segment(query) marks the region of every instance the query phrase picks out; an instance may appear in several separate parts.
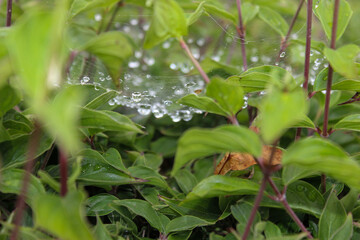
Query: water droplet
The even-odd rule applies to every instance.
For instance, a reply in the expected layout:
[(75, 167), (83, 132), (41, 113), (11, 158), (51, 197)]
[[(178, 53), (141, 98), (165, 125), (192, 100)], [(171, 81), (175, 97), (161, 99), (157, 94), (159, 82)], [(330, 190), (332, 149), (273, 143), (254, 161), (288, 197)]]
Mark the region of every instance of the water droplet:
[(111, 81), (112, 79), (110, 75), (109, 74), (106, 78), (107, 81)]
[(285, 57), (286, 53), (285, 52), (281, 52), (280, 57), (283, 58)]
[(205, 44), (205, 39), (203, 38), (201, 38), (196, 41), (197, 45), (201, 47), (202, 46)]
[(147, 24), (144, 24), (142, 28), (143, 28), (144, 31), (147, 31), (149, 29), (150, 25), (151, 24), (145, 23)]
[(166, 106), (170, 106), (174, 103), (170, 100), (165, 100), (164, 103)]
[(176, 113), (170, 115), (171, 118), (173, 122), (180, 122), (181, 121), (181, 117), (180, 117), (178, 112), (174, 112)]
[(163, 49), (167, 49), (170, 48), (171, 44), (170, 42), (166, 41), (162, 44)]
[(185, 121), (190, 121), (192, 119), (192, 115), (190, 111), (191, 110), (180, 110), (179, 113), (180, 117)]
[(110, 99), (108, 102), (108, 103), (110, 106), (114, 106), (115, 104), (115, 103), (114, 99)]
[(140, 66), (140, 62), (136, 61), (130, 61), (128, 64), (129, 68), (138, 68)]
[(80, 82), (82, 85), (87, 84), (90, 80), (91, 79), (87, 76), (84, 76), (81, 80)]
[(175, 70), (178, 68), (176, 64), (175, 63), (171, 63), (170, 65), (170, 69)]
[(94, 84), (94, 88), (97, 92), (100, 88), (100, 84), (95, 82)]
[(135, 51), (134, 55), (135, 55), (136, 58), (141, 58), (142, 54), (142, 52), (140, 51)]
[(217, 56), (212, 56), (211, 59), (217, 62), (219, 62), (221, 58), (219, 57), (221, 56), (215, 55)]
[(259, 58), (258, 56), (253, 56), (249, 59), (253, 62), (258, 62)]
[(104, 77), (99, 77), (99, 79), (102, 83), (105, 79)]
[(174, 92), (176, 95), (180, 95), (184, 94), (184, 89), (180, 88), (176, 88)]
[(160, 118), (164, 116), (166, 112), (165, 107), (159, 103), (155, 103), (152, 107), (152, 111), (155, 117), (156, 118)]
[(138, 24), (138, 19), (131, 19), (130, 22), (130, 24), (134, 26)]
[(151, 112), (151, 105), (149, 104), (141, 104), (138, 109), (139, 114), (144, 115), (149, 115)]
[(149, 66), (151, 66), (155, 64), (155, 59), (153, 58), (144, 58), (144, 62)]
[(129, 33), (131, 30), (129, 26), (124, 26), (123, 29), (124, 32)]
[(94, 18), (96, 22), (97, 21), (98, 22), (102, 20), (102, 18), (101, 14), (95, 14)]
[(135, 102), (140, 102), (142, 98), (142, 94), (139, 92), (133, 92), (132, 95), (131, 99)]
[(191, 38), (189, 38), (187, 41), (188, 44), (191, 44), (195, 41)]

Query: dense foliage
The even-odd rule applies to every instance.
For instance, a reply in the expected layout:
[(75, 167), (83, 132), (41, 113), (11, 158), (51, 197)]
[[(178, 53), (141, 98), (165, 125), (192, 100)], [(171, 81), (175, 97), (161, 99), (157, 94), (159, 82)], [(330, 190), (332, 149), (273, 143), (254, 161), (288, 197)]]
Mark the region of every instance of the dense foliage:
[(1, 1), (0, 58), (0, 210), (1, 222), (0, 239), (62, 239), (66, 240), (157, 239), (179, 240), (194, 239), (228, 240), (235, 239), (360, 239), (360, 136), (360, 90), (359, 39), (360, 3), (356, 0), (225, 0), (57, 0)]

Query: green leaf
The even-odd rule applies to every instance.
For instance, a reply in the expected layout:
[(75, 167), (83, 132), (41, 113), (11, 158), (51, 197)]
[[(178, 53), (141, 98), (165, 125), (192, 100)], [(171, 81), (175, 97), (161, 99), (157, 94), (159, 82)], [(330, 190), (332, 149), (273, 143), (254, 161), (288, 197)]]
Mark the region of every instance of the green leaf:
[(104, 110), (98, 111), (100, 110), (96, 110), (85, 108), (81, 108), (81, 126), (84, 127), (89, 128), (93, 134), (104, 131), (115, 131), (124, 132), (122, 131), (131, 132), (142, 133), (138, 126), (134, 123), (127, 117), (116, 112)]
[(3, 118), (3, 133), (8, 137), (0, 140), (0, 142), (6, 141), (9, 140), (13, 140), (20, 137), (29, 135), (34, 129), (33, 123), (26, 117), (21, 113), (12, 109), (7, 112)]
[(195, 177), (189, 170), (185, 169), (180, 169), (174, 176), (177, 183), (182, 191), (186, 194), (188, 194), (197, 184), (198, 183), (196, 178)]
[(91, 197), (86, 200), (86, 215), (89, 216), (103, 216), (109, 214), (115, 210), (108, 205), (114, 201), (114, 200), (118, 200), (118, 198), (112, 195), (104, 193), (103, 193)]
[(101, 108), (103, 107), (102, 106), (106, 104), (107, 105), (109, 101), (117, 96), (118, 92), (111, 90), (112, 91), (107, 91), (102, 94), (91, 101), (85, 105), (85, 108), (97, 110), (105, 110)]
[(347, 130), (360, 132), (360, 114), (353, 114), (355, 115), (350, 115), (342, 119), (337, 123), (335, 124), (334, 129), (335, 130)]
[(108, 164), (117, 169), (124, 172), (127, 172), (127, 170), (124, 164), (121, 156), (119, 152), (114, 148), (109, 148), (103, 155), (104, 159)]
[(177, 232), (173, 233), (168, 236), (168, 240), (187, 240), (190, 236), (192, 232), (190, 231), (185, 231), (183, 232)]
[(0, 118), (8, 111), (11, 109), (20, 102), (21, 99), (20, 98), (17, 92), (9, 85), (5, 85), (5, 86), (0, 87)]
[(279, 227), (273, 223), (269, 221), (267, 221), (266, 224), (264, 234), (265, 232), (266, 239), (269, 239), (278, 237), (282, 237), (282, 235), (281, 231)]
[(275, 237), (267, 238), (267, 240), (300, 240), (304, 239), (307, 235), (306, 233), (299, 233), (301, 234), (290, 235)]
[(117, 83), (121, 73), (121, 66), (124, 62), (128, 58), (132, 55), (132, 47), (127, 37), (122, 33), (118, 31), (114, 32), (109, 32), (103, 33), (97, 36), (88, 42), (86, 44), (82, 49), (95, 55), (103, 62), (111, 76), (116, 84)]
[(206, 95), (216, 100), (219, 105), (228, 112), (228, 115), (233, 116), (242, 108), (244, 101), (244, 94), (241, 86), (233, 82), (224, 81), (218, 78), (213, 78), (207, 86), (206, 91)]
[(82, 202), (84, 198), (83, 194), (79, 192), (69, 192), (65, 197), (61, 198), (61, 197), (49, 194), (41, 194), (37, 195), (33, 205), (33, 209), (36, 221), (36, 225), (65, 240), (82, 240), (87, 239), (92, 240), (94, 239), (85, 220)]
[[(24, 136), (11, 141), (0, 143), (0, 149), (2, 149), (1, 153), (2, 161), (2, 172), (6, 169), (12, 168), (23, 165), (26, 160), (26, 154), (28, 149), (28, 145), (30, 136)], [(53, 139), (52, 139), (45, 135), (41, 137), (34, 159), (40, 156), (50, 149), (53, 143)]]
[(283, 37), (285, 37), (289, 28), (288, 24), (287, 23), (281, 15), (277, 12), (267, 7), (260, 7), (259, 13), (259, 17)]
[[(240, 202), (235, 205), (232, 205), (231, 208), (231, 212), (234, 217), (238, 222), (237, 226), (237, 230), (238, 230), (240, 234), (243, 234), (249, 218), (251, 214), (252, 208), (253, 210), (253, 205), (250, 204), (245, 202)], [(254, 227), (258, 221), (259, 222), (261, 219), (261, 217), (258, 211), (256, 211), (255, 218), (251, 227), (251, 231), (253, 234), (254, 228)]]
[(106, 228), (106, 227), (102, 222), (99, 216), (97, 216), (97, 223), (94, 229), (94, 235), (95, 235), (97, 239), (106, 240), (113, 240), (113, 239), (110, 233)]
[(309, 177), (314, 176), (320, 175), (320, 173), (315, 171), (312, 171), (306, 168), (301, 168), (303, 167), (293, 165), (289, 165), (284, 167), (282, 173), (282, 180), (284, 184), (284, 185), (288, 185), (296, 181), (297, 180)]
[(129, 167), (128, 170), (133, 177), (140, 178), (146, 180), (146, 181), (142, 183), (145, 184), (157, 186), (169, 190), (169, 187), (165, 180), (159, 173), (152, 169), (148, 167), (142, 166), (135, 166), (133, 167)]
[[(9, 170), (2, 171), (1, 174), (1, 180), (0, 191), (3, 193), (11, 193), (19, 195), (20, 194), (23, 183), (24, 175), (25, 171), (24, 170), (16, 169), (7, 169)], [(28, 190), (26, 197), (27, 202), (31, 204), (31, 202), (35, 197), (44, 193), (45, 193), (45, 189), (39, 179), (33, 175), (30, 175)]]
[(352, 44), (350, 44), (341, 47), (335, 50), (329, 48), (325, 48), (324, 53), (326, 57), (335, 71), (344, 76), (348, 78), (353, 79), (357, 78), (359, 74), (358, 75), (359, 70), (358, 66), (354, 61), (355, 57), (357, 56), (360, 51), (360, 47), (356, 45)]
[(97, 185), (99, 186), (111, 184), (112, 185), (120, 185), (125, 184), (136, 183), (136, 180), (130, 176), (119, 170), (110, 165), (102, 155), (98, 152), (94, 150), (90, 149), (85, 149), (79, 153), (78, 156), (82, 156), (83, 160), (81, 162), (81, 172), (77, 179), (88, 185)]
[(78, 14), (84, 11), (89, 10), (94, 8), (105, 7), (109, 8), (113, 5), (119, 1), (117, 0), (74, 0), (72, 3), (70, 10), (70, 17), (72, 18)]
[(204, 157), (215, 153), (228, 152), (244, 152), (249, 153), (257, 157), (261, 155), (261, 143), (258, 136), (253, 132), (246, 128), (238, 126), (221, 126), (214, 129), (192, 129), (185, 132), (179, 140), (173, 169), (171, 173), (173, 177), (177, 171), (186, 163), (194, 159)]
[(187, 35), (187, 21), (184, 13), (182, 9), (175, 0), (155, 0), (153, 8), (153, 13), (150, 27), (145, 37), (144, 47), (149, 49), (166, 40), (171, 37), (175, 37), (178, 38)]
[[(319, 19), (322, 25), (328, 39), (332, 39), (331, 38), (333, 19), (334, 5), (334, 1), (326, 0), (320, 0), (316, 6), (315, 4), (314, 12), (315, 14)], [(338, 17), (338, 24), (336, 37), (337, 41), (343, 34), (351, 18), (353, 11), (352, 12), (351, 7), (346, 0), (340, 0), (340, 3)]]
[(181, 216), (174, 219), (169, 222), (166, 227), (166, 233), (182, 231), (189, 230), (191, 230), (197, 227), (213, 224), (197, 217), (192, 216), (188, 215), (184, 215), (186, 216)]
[(255, 67), (250, 69), (242, 73), (238, 76), (233, 76), (228, 79), (228, 81), (232, 81), (239, 82), (241, 86), (245, 92), (254, 92), (266, 90), (268, 86), (272, 84), (281, 86), (283, 85), (292, 87), (296, 84), (295, 80), (289, 72), (282, 68), (276, 66), (264, 65), (265, 66)]
[(79, 150), (81, 144), (80, 137), (77, 130), (80, 115), (78, 107), (82, 102), (84, 98), (83, 92), (79, 91), (81, 89), (75, 86), (71, 86), (63, 89), (56, 95), (53, 101), (46, 105), (44, 105), (41, 111), (41, 116), (45, 126), (48, 131), (63, 149), (68, 152), (73, 153)]
[(347, 216), (345, 210), (340, 201), (337, 197), (336, 191), (332, 191), (329, 196), (324, 209), (321, 215), (319, 222), (319, 240), (325, 240), (332, 239), (332, 237), (339, 229), (345, 223)]
[(353, 188), (351, 188), (349, 192), (340, 200), (344, 207), (346, 211), (347, 212), (351, 212), (355, 206), (356, 205), (359, 194), (359, 191)]
[(248, 2), (244, 2), (246, 3), (242, 3), (241, 7), (242, 13), (242, 19), (245, 26), (248, 22), (249, 22), (258, 14), (259, 10), (260, 9), (258, 5), (254, 5)]
[(226, 19), (230, 21), (235, 24), (236, 24), (236, 17), (232, 14), (227, 11), (219, 4), (215, 4), (215, 2), (207, 1), (204, 6), (205, 9), (207, 13), (215, 15), (223, 19)]
[(116, 205), (124, 206), (126, 207), (137, 215), (144, 217), (149, 223), (151, 226), (159, 230), (160, 232), (165, 233), (166, 231), (166, 226), (170, 221), (166, 216), (156, 211), (152, 208), (151, 204), (143, 200), (135, 199), (128, 199), (124, 200), (120, 200), (112, 202)]
[(360, 167), (357, 162), (349, 158), (347, 154), (342, 149), (330, 142), (326, 140), (318, 138), (309, 138), (307, 139), (301, 140), (295, 143), (287, 149), (283, 156), (282, 163), (285, 166), (294, 164), (294, 165), (314, 171), (322, 172), (350, 186), (360, 189), (360, 183), (358, 179), (349, 177), (350, 176), (357, 176), (360, 172)]
[(290, 127), (297, 122), (302, 119), (304, 115), (306, 115), (308, 109), (308, 105), (306, 101), (306, 97), (303, 89), (300, 88), (292, 92), (283, 92), (273, 89), (269, 94), (265, 96), (260, 107), (260, 123), (257, 123), (260, 127), (263, 138), (266, 143), (271, 143), (278, 138), (285, 132), (286, 128)]
[(351, 212), (349, 215), (348, 213), (346, 220), (342, 226), (334, 233), (330, 239), (333, 240), (339, 240), (348, 239), (352, 239), (353, 231), (353, 220)]
[[(333, 76), (332, 86), (331, 89), (333, 90), (337, 90), (356, 91), (360, 91), (360, 82), (359, 80), (351, 79), (347, 79), (338, 73), (334, 71)], [(314, 87), (313, 91), (317, 91), (315, 92), (321, 91), (326, 89), (328, 76), (328, 68), (325, 68), (318, 74), (315, 80)]]
[(204, 7), (204, 5), (206, 1), (201, 1), (196, 10), (187, 17), (187, 26), (189, 26), (196, 22), (202, 15), (204, 12), (205, 11), (203, 5)]
[(229, 195), (236, 195), (257, 194), (258, 188), (259, 190), (259, 185), (255, 183), (248, 180), (238, 178), (219, 175), (215, 175), (202, 180), (199, 184), (195, 186), (191, 192), (187, 195), (186, 200), (194, 200), (200, 198), (208, 198)]
[(178, 103), (186, 105), (192, 107), (211, 113), (217, 114), (223, 116), (228, 116), (228, 114), (226, 110), (222, 108), (219, 104), (212, 99), (212, 98), (204, 96), (199, 96), (195, 94), (190, 94), (185, 96), (178, 100)]

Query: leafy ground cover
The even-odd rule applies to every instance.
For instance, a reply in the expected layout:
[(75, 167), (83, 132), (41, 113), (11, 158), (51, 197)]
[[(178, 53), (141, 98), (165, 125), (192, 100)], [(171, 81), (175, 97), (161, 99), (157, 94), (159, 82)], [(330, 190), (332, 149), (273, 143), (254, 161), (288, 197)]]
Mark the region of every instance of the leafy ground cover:
[(166, 240), (207, 239), (216, 240), (275, 239), (360, 239), (360, 149), (359, 133), (360, 129), (359, 31), (360, 3), (354, 0), (304, 0), (274, 1), (252, 0), (203, 1), (181, 0), (68, 0), (59, 1), (9, 0), (0, 2), (0, 20), (4, 23), (0, 31), (0, 219), (0, 239), (61, 239), (65, 240), (160, 239)]

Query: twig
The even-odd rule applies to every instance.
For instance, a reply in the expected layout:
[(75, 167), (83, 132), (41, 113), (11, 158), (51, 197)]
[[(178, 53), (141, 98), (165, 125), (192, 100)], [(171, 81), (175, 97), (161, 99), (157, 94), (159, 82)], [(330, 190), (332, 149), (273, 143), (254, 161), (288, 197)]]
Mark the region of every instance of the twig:
[(241, 47), (243, 64), (243, 70), (245, 71), (248, 69), (247, 62), (246, 48), (245, 35), (246, 35), (245, 32), (242, 18), (241, 5), (241, 0), (236, 0), (238, 13), (239, 19), (239, 26), (236, 27), (237, 32), (240, 38), (241, 43)]
[(265, 189), (267, 180), (267, 176), (264, 175), (261, 184), (258, 194), (255, 200), (254, 205), (251, 211), (250, 216), (247, 222), (242, 238), (242, 240), (246, 240), (250, 232), (252, 224), (255, 218), (256, 214), (257, 211), (259, 207), (264, 194)]
[(288, 45), (289, 44), (287, 44), (290, 37), (290, 35), (293, 29), (295, 23), (297, 19), (301, 9), (305, 0), (301, 0), (301, 1), (295, 14), (293, 17), (287, 33), (285, 37), (281, 43), (280, 49), (276, 60), (275, 63), (276, 66), (280, 61), (281, 57), (281, 55), (286, 49)]
[(33, 169), (33, 161), (36, 155), (36, 151), (39, 145), (40, 140), (41, 136), (41, 130), (39, 125), (35, 122), (35, 128), (33, 132), (30, 137), (29, 142), (26, 160), (25, 168), (25, 172), (21, 189), (20, 194), (17, 199), (15, 211), (14, 224), (15, 226), (12, 232), (10, 239), (13, 240), (17, 240), (18, 238), (20, 227), (25, 209), (26, 208), (25, 204), (25, 200), (30, 182), (32, 167)]
[(206, 83), (209, 83), (210, 81), (209, 77), (207, 75), (203, 69), (202, 68), (200, 64), (195, 58), (191, 52), (188, 46), (185, 41), (181, 38), (179, 38), (179, 42), (181, 46), (185, 51), (188, 56), (195, 66)]
[(6, 27), (10, 27), (11, 26), (12, 14), (12, 0), (8, 0), (7, 3), (7, 8), (6, 23)]
[[(328, 124), (329, 108), (330, 102), (331, 90), (333, 74), (333, 69), (331, 65), (329, 65), (328, 75), (328, 79), (327, 84), (325, 102), (324, 118), (323, 133), (323, 137), (328, 137)], [(333, 49), (335, 49), (336, 43), (336, 36), (338, 21), (339, 4), (339, 0), (335, 0), (334, 12), (333, 17), (332, 33), (331, 40), (331, 46), (329, 46)]]
[(65, 152), (61, 149), (59, 147), (59, 153), (60, 171), (60, 179), (61, 187), (60, 194), (63, 198), (67, 193), (68, 190), (67, 185), (67, 176), (68, 178), (67, 169), (67, 156)]

